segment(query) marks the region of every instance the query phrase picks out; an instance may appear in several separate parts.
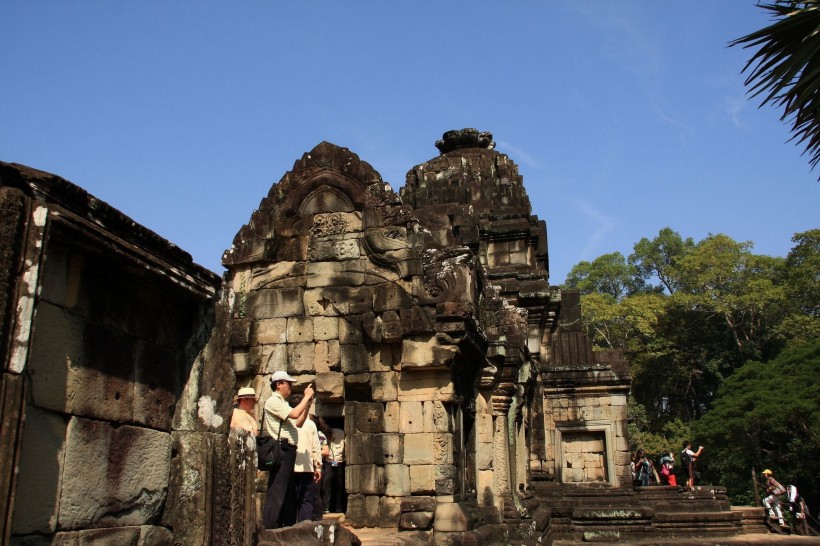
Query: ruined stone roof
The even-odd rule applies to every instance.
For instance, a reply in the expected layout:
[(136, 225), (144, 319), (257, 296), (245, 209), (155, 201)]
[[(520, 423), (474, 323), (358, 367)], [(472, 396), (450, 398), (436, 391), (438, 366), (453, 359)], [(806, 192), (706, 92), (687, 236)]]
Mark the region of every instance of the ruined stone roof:
[(42, 201), (48, 205), (56, 206), (83, 222), (86, 229), (106, 232), (142, 254), (147, 253), (162, 262), (168, 267), (177, 270), (182, 283), (203, 295), (212, 296), (222, 282), (219, 275), (193, 262), (191, 255), (146, 227), (140, 224), (109, 204), (95, 197), (77, 185), (59, 176), (23, 165), (0, 161), (0, 186), (15, 187), (28, 196)]

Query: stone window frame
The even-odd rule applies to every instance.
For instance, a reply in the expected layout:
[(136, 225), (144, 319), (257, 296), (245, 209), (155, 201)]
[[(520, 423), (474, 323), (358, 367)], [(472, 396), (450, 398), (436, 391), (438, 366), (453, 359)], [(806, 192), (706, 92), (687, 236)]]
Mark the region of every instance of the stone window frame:
[(606, 483), (616, 487), (618, 486), (618, 479), (615, 472), (615, 455), (614, 451), (615, 431), (615, 425), (612, 421), (598, 420), (592, 420), (588, 421), (577, 421), (555, 422), (556, 469), (555, 476), (558, 483), (563, 483), (563, 467), (564, 461), (563, 438), (563, 434), (567, 432), (604, 432), (604, 448), (606, 460), (607, 478)]

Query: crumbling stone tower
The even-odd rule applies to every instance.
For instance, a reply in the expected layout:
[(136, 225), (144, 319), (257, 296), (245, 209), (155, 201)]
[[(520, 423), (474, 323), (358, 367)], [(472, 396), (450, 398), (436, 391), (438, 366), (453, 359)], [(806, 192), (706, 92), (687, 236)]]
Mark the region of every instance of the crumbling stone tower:
[[(269, 377), (275, 370), (286, 370), (304, 385), (315, 380), (321, 416), (344, 418), (347, 441), (348, 520), (357, 525), (434, 529), (438, 532), (465, 532), (479, 523), (526, 516), (525, 499), (533, 468), (546, 478), (617, 483), (614, 436), (601, 439), (597, 457), (588, 461), (555, 456), (564, 449), (559, 430), (578, 431), (585, 441), (598, 441), (596, 429), (588, 431), (581, 414), (565, 415), (567, 422), (544, 421), (542, 375), (550, 369), (553, 340), (562, 339), (557, 319), (562, 311), (560, 293), (549, 288), (545, 223), (534, 216), (515, 163), (492, 147), (491, 134), (468, 130), (448, 132), (437, 144), (442, 155), (410, 170), (400, 199), (371, 167), (347, 149), (323, 142), (304, 156), (270, 191), (223, 257), (230, 302), (232, 361), (239, 383), (253, 385), (264, 399), (270, 394)], [(588, 406), (590, 420), (599, 405), (610, 405), (605, 387)], [(555, 465), (567, 461), (588, 472), (561, 473)], [(609, 415), (610, 422), (627, 417), (623, 414)], [(619, 387), (628, 387), (628, 378), (620, 377)]]

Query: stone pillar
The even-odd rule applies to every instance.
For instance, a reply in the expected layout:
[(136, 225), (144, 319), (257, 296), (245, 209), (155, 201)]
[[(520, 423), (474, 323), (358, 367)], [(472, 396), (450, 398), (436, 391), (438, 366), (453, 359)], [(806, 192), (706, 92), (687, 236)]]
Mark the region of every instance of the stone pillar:
[(10, 539), (22, 444), (28, 383), (23, 375), (31, 336), (31, 328), (45, 233), (47, 211), (46, 207), (36, 207), (32, 212), (31, 203), (20, 189), (2, 186), (0, 190), (0, 372), (0, 414), (2, 418), (0, 425), (0, 542), (7, 543)]

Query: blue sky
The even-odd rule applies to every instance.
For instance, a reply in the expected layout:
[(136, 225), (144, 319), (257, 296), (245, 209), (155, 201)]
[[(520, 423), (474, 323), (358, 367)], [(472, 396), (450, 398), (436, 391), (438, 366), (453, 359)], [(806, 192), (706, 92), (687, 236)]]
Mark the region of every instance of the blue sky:
[(492, 132), (498, 149), (518, 163), (536, 214), (548, 224), (552, 284), (560, 284), (574, 263), (618, 250), (627, 256), (640, 238), (655, 236), (665, 225), (698, 241), (710, 233), (725, 233), (739, 241), (753, 241), (757, 253), (785, 256), (793, 233), (819, 227), (820, 184), (774, 109), (747, 100), (740, 71), (751, 52), (725, 46), (729, 41), (768, 24), (769, 16), (751, 0), (672, 2), (629, 1), (541, 2), (191, 2), (169, 2), (0, 2), (0, 160), (24, 164), (64, 176), (191, 253), (196, 262), (221, 273), (220, 256), (269, 190), (302, 154), (324, 140), (352, 149), (398, 190), (410, 168), (437, 155), (434, 143), (446, 130), (470, 127)]

